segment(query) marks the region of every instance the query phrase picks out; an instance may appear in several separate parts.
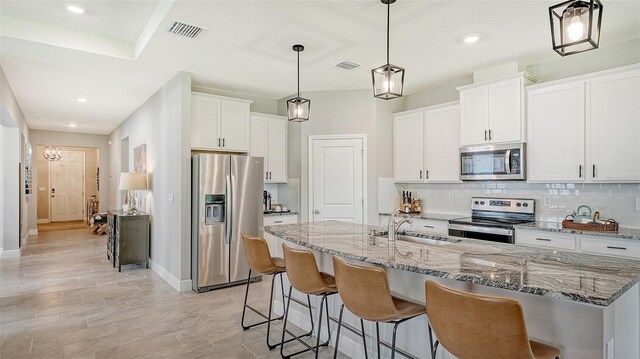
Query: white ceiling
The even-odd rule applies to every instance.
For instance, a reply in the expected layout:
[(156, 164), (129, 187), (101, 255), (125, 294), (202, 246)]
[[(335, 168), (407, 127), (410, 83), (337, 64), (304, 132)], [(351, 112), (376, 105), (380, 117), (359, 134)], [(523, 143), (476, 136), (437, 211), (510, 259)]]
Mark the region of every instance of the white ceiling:
[[(0, 5), (1, 25), (0, 62), (31, 128), (108, 134), (178, 71), (192, 72), (194, 84), (278, 99), (295, 92), (296, 58), (290, 46), (300, 42), (307, 48), (301, 55), (301, 86), (303, 91), (370, 89), (370, 69), (385, 63), (385, 31), (386, 9), (379, 1), (177, 1), (173, 3), (165, 1), (2, 1)], [(409, 93), (470, 74), (476, 70), (511, 61), (537, 62), (558, 57), (550, 48), (548, 7), (558, 1), (420, 1), (398, 0), (391, 8), (391, 62), (406, 68), (405, 92)], [(606, 0), (604, 6), (601, 47), (640, 37), (640, 1), (622, 1)], [(181, 38), (165, 32), (174, 19), (208, 28), (196, 40)], [(466, 45), (461, 40), (468, 33), (479, 33), (483, 38), (476, 44)], [(363, 65), (350, 71), (334, 67), (343, 59)], [(88, 11), (82, 15), (70, 14), (64, 7), (76, 3)], [(77, 97), (87, 98), (88, 103), (77, 103)], [(76, 128), (67, 127), (69, 123), (78, 124)], [(73, 44), (68, 38), (78, 36)]]

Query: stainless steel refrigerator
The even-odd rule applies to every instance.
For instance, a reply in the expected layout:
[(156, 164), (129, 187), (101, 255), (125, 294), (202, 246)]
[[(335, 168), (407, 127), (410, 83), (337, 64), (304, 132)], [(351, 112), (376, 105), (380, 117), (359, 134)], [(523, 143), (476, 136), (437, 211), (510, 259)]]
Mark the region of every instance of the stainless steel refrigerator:
[(246, 282), (249, 271), (243, 248), (241, 232), (253, 236), (259, 236), (263, 220), (263, 158), (235, 155), (213, 154), (197, 154), (192, 157), (192, 287), (194, 291), (201, 292)]

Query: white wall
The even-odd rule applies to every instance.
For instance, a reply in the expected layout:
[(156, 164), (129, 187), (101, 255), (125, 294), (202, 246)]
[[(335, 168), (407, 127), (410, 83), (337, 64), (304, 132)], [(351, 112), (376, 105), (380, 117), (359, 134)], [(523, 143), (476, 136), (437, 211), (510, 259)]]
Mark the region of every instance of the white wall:
[[(99, 149), (100, 184), (99, 199), (99, 212), (105, 212), (109, 209), (109, 175), (108, 171), (109, 167), (109, 154), (108, 136), (104, 135), (76, 133), (77, 132), (66, 132), (39, 130), (30, 130), (30, 137), (31, 143), (33, 150), (33, 157), (37, 156), (37, 146), (41, 145), (45, 146), (50, 145), (80, 147), (94, 147)], [(38, 186), (49, 186), (45, 183), (38, 183), (37, 177), (39, 162), (36, 157), (32, 159), (33, 178), (33, 191), (30, 200), (31, 205), (29, 206), (28, 217), (29, 229), (37, 229), (37, 210), (38, 196), (43, 195), (49, 196), (48, 192), (38, 192)]]
[[(109, 203), (111, 209), (121, 208), (121, 197), (118, 189), (121, 157), (120, 148), (121, 140), (128, 137), (129, 143), (129, 170), (133, 170), (133, 149), (144, 143), (147, 147), (147, 167), (149, 190), (140, 192), (146, 207), (141, 209), (151, 215), (151, 250), (152, 268), (157, 272), (176, 289), (190, 289), (190, 163), (190, 147), (189, 143), (191, 78), (189, 73), (179, 73), (145, 102), (108, 136), (112, 143), (110, 148), (109, 165), (112, 175), (109, 181)], [(168, 203), (168, 197), (171, 193), (174, 197), (174, 203)]]
[(3, 185), (2, 189), (3, 195), (1, 206), (3, 207), (2, 236), (2, 245), (3, 251), (15, 250), (19, 248), (19, 231), (20, 225), (18, 208), (20, 204), (20, 192), (19, 174), (20, 152), (20, 133), (18, 128), (14, 127), (4, 127), (2, 131), (2, 136), (1, 140), (2, 146), (2, 169)]

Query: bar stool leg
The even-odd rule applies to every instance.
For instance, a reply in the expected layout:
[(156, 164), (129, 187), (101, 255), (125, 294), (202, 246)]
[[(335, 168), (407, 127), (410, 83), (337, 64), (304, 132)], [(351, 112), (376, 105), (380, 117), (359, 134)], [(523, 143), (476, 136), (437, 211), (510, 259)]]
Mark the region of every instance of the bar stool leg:
[(249, 289), (251, 274), (252, 270), (250, 269), (249, 271), (245, 293), (244, 300), (242, 316), (241, 323), (242, 328), (245, 330), (249, 329), (251, 326), (245, 326), (244, 323), (245, 316), (247, 305), (247, 304)]
[(321, 296), (320, 306), (318, 328), (316, 344), (315, 348), (315, 359), (319, 358), (318, 357), (320, 345), (321, 335), (322, 320), (324, 305), (324, 303), (326, 299), (326, 295)]
[(336, 338), (334, 353), (334, 359), (337, 359), (338, 349), (340, 336), (340, 332), (342, 323), (342, 320), (344, 308), (344, 304), (342, 304), (341, 307), (339, 315), (337, 331)]
[(392, 342), (391, 355), (391, 359), (394, 359), (395, 357), (396, 345), (397, 329), (400, 323), (404, 322), (402, 321), (398, 321), (400, 322), (395, 323), (393, 330)]
[(365, 355), (365, 359), (368, 359), (368, 354), (366, 340), (366, 336), (365, 332), (364, 323), (363, 319), (360, 319), (362, 334), (364, 350)]
[(292, 289), (291, 285), (288, 294), (287, 302), (284, 319), (283, 326), (282, 336), (280, 348), (280, 354), (282, 358), (285, 358), (284, 351), (283, 352), (284, 347), (286, 330), (286, 327), (288, 319), (288, 315), (290, 306), (292, 290)]
[[(276, 279), (275, 276), (282, 276), (282, 273), (279, 273), (273, 276), (272, 280), (271, 289), (269, 303), (269, 311), (267, 321), (267, 326), (266, 343), (269, 349), (270, 350), (271, 350), (278, 346), (280, 344), (273, 344), (275, 345), (270, 344), (270, 331), (272, 319), (271, 320), (272, 314), (273, 299)], [(273, 320), (283, 319), (282, 318), (282, 317), (278, 318), (274, 318)]]
[(381, 358), (381, 348), (380, 341), (379, 326), (379, 322), (376, 322), (376, 332), (377, 348), (377, 352), (378, 358)]
[(433, 338), (432, 329), (428, 323), (428, 329), (429, 337), (431, 352), (431, 358), (434, 359), (435, 359), (437, 353), (437, 349), (440, 341), (436, 340), (434, 345)]

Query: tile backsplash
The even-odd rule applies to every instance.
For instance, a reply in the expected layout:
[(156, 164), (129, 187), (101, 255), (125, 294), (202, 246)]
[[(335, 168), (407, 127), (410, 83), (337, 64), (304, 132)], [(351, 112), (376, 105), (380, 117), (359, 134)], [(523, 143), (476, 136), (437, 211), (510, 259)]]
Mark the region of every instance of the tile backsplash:
[[(520, 182), (466, 182), (459, 184), (395, 184), (387, 179), (379, 179), (379, 193), (385, 193), (385, 203), (379, 202), (380, 212), (386, 212), (391, 208), (400, 206), (386, 203), (393, 197), (388, 193), (396, 193), (395, 202), (400, 198), (400, 193), (407, 190), (412, 191), (413, 198), (422, 198), (424, 212), (469, 215), (471, 197), (491, 196), (489, 197), (528, 198), (536, 199), (536, 217), (537, 221), (559, 222), (580, 205), (588, 205), (594, 211), (599, 211), (603, 219), (612, 218), (619, 222), (622, 227), (640, 228), (640, 212), (636, 211), (636, 198), (640, 197), (640, 184), (543, 184)], [(449, 201), (452, 193), (454, 201)]]

